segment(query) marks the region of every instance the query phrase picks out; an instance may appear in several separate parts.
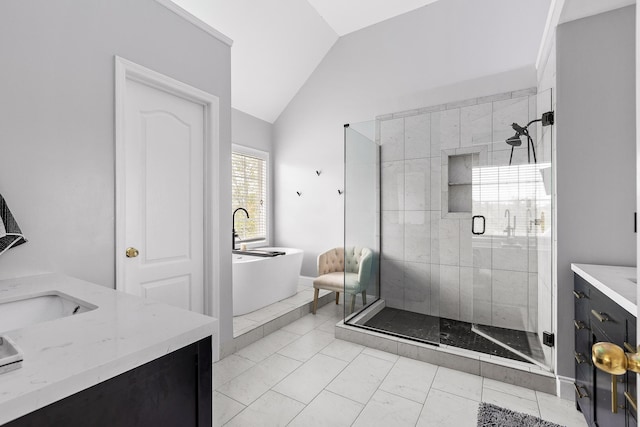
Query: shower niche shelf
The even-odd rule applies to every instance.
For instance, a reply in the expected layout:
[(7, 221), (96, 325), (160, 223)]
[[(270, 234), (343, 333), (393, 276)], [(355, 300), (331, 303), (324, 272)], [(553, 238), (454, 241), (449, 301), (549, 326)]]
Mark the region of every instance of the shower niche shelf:
[(442, 157), (444, 161), (442, 168), (444, 173), (443, 180), (446, 184), (443, 188), (442, 200), (443, 214), (444, 217), (450, 217), (467, 216), (471, 214), (472, 208), (472, 170), (474, 163), (478, 162), (477, 153), (470, 152), (466, 153), (458, 153), (459, 150), (443, 150)]
[(441, 154), (442, 162), (442, 195), (441, 206), (443, 218), (471, 218), (473, 204), (472, 201), (473, 183), (472, 174), (473, 168), (486, 164), (487, 156), (487, 151), (486, 146), (475, 146), (462, 148), (442, 150)]

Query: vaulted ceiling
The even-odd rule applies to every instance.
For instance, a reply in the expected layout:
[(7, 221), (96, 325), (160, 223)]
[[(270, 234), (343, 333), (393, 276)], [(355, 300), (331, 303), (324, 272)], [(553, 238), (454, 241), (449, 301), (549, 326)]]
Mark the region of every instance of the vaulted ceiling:
[[(175, 3), (233, 40), (231, 65), (232, 85), (232, 107), (271, 123), (276, 120), (339, 38), (352, 32), (428, 5), (439, 0), (171, 0)], [(635, 3), (635, 0), (554, 0), (550, 5), (563, 8), (560, 23), (569, 21)], [(482, 37), (481, 33), (472, 37)]]
[(339, 37), (365, 27), (426, 5), (437, 0), (184, 0), (172, 0), (178, 5), (229, 37), (234, 41), (232, 49), (232, 107), (268, 122), (273, 123), (302, 86)]

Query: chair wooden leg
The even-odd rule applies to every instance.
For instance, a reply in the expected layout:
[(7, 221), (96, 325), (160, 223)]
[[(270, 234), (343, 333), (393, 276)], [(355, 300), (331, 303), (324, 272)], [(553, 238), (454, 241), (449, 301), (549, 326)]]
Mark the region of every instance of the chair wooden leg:
[(366, 305), (366, 291), (363, 291), (362, 294), (363, 306)]
[(356, 296), (357, 295), (353, 294), (351, 296), (351, 308), (350, 312), (353, 313), (355, 308), (355, 304)]
[(340, 293), (338, 292), (336, 292), (336, 298), (335, 302), (337, 306), (339, 303), (339, 299)]
[(314, 297), (312, 309), (312, 313), (315, 315), (316, 314), (318, 302), (319, 290), (317, 287), (315, 290), (314, 288)]

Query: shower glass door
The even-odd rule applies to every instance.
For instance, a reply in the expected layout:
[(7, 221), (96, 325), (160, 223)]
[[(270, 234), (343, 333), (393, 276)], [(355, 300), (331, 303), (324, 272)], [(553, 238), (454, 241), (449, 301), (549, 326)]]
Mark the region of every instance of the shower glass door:
[(542, 344), (543, 331), (552, 331), (551, 255), (552, 231), (551, 224), (552, 126), (542, 126), (540, 122), (530, 123), (528, 129), (529, 139), (525, 133), (520, 136), (521, 145), (518, 145), (517, 125), (523, 127), (552, 109), (551, 90), (543, 92), (501, 102), (497, 110), (494, 102), (492, 141), (487, 152), (472, 168), (472, 214), (471, 225), (473, 256), (473, 332), (508, 350), (515, 355), (512, 359), (536, 364), (549, 370), (552, 365), (551, 348)]
[[(367, 121), (344, 126), (344, 145), (345, 153), (344, 186), (335, 193), (336, 198), (344, 198), (344, 263), (345, 267), (344, 284), (344, 319), (354, 324), (357, 319), (357, 314), (365, 308), (379, 299), (380, 292), (379, 271), (379, 256), (380, 252), (379, 237), (380, 233), (379, 228), (380, 201), (379, 190), (379, 146), (376, 142), (375, 133), (375, 121)], [(370, 251), (368, 258), (363, 260), (360, 255)]]
[[(421, 115), (410, 119), (378, 120), (353, 124), (345, 127), (345, 185), (344, 189), (345, 217), (345, 248), (366, 247), (372, 249), (373, 257), (365, 294), (345, 294), (348, 300), (345, 306), (345, 323), (395, 336), (439, 345), (440, 327), (438, 289), (432, 285), (431, 266), (429, 262), (431, 217), (435, 215), (430, 209), (430, 178), (439, 167), (432, 172), (431, 165), (440, 165), (440, 157), (429, 158), (429, 115)], [(419, 148), (418, 153), (405, 152), (405, 146)], [(355, 297), (353, 311), (350, 300)]]

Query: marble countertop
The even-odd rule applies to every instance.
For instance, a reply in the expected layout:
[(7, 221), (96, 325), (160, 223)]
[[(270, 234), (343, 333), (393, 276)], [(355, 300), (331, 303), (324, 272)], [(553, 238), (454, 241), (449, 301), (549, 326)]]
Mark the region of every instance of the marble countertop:
[(0, 425), (132, 369), (173, 351), (217, 333), (217, 323), (216, 319), (154, 301), (141, 298), (66, 276), (49, 274), (0, 281), (0, 303), (51, 292), (60, 292), (99, 307), (95, 310), (37, 324), (4, 333), (10, 337), (23, 352), (24, 359), (22, 368), (0, 375)]
[(571, 264), (571, 269), (631, 314), (637, 317), (637, 286), (635, 282), (637, 279), (636, 267), (627, 267), (600, 265), (584, 264)]

